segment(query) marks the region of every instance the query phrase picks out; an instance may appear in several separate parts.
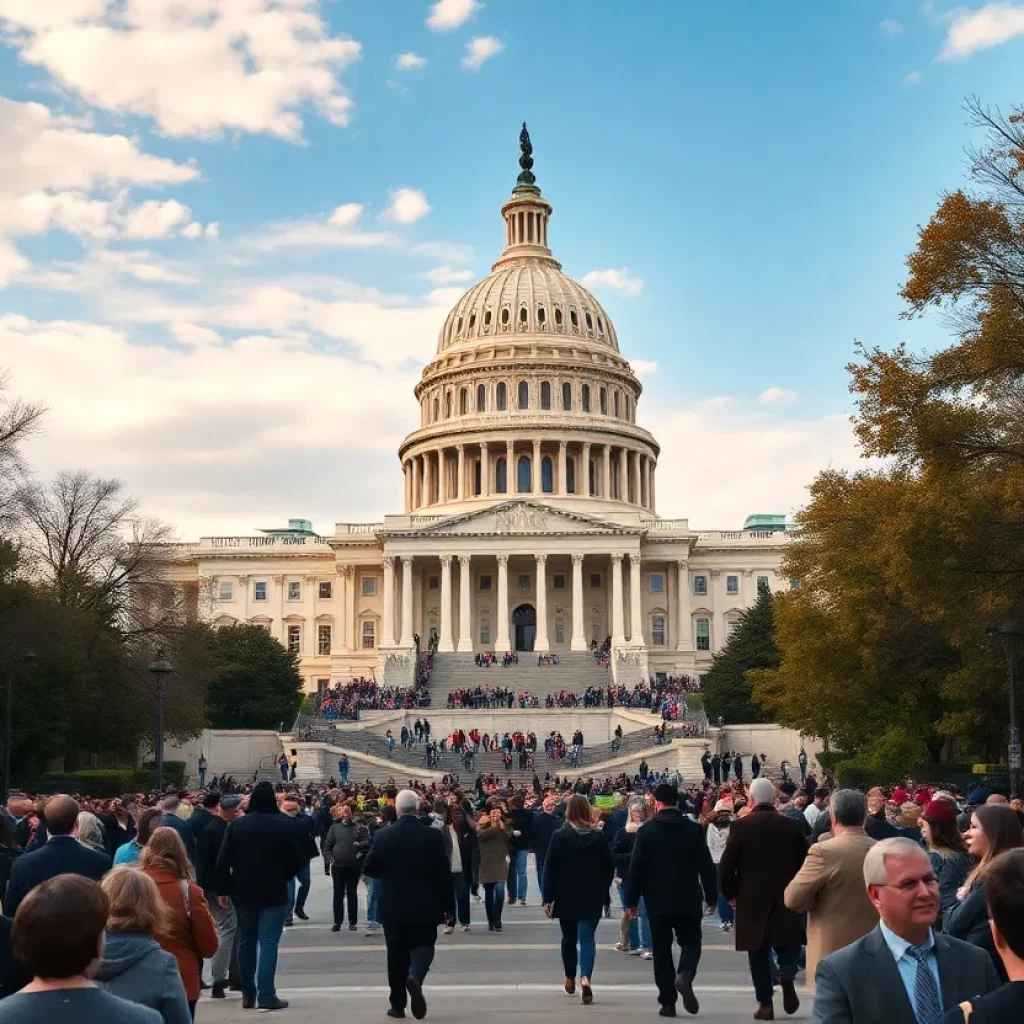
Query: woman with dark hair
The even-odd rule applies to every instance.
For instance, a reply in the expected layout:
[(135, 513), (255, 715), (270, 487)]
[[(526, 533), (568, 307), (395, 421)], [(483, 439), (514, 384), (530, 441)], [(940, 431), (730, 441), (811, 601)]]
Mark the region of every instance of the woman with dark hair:
[(500, 803), (488, 804), (477, 826), (477, 838), (480, 850), (479, 881), (484, 887), (484, 901), (489, 930), (501, 932), (502, 928), (502, 911), (511, 850), (511, 826), (504, 816)]
[(23, 852), (15, 839), (13, 824), (8, 816), (5, 814), (0, 816), (0, 905), (6, 897), (6, 891), (11, 869), (14, 862)]
[(995, 947), (990, 927), (985, 891), (985, 878), (989, 864), (998, 856), (1006, 851), (1024, 846), (1021, 829), (1017, 815), (1008, 805), (992, 804), (977, 807), (972, 814), (967, 836), (967, 845), (976, 865), (957, 894), (959, 902), (951, 909), (946, 919), (944, 929), (947, 934), (974, 944), (988, 951), (1003, 984), (1008, 980), (1006, 971)]
[(137, 863), (141, 857), (143, 849), (148, 842), (154, 830), (161, 825), (163, 813), (160, 809), (151, 807), (141, 813), (139, 820), (137, 833), (130, 841), (119, 846), (114, 856), (113, 861), (114, 866)]
[(928, 851), (933, 871), (938, 878), (941, 910), (940, 923), (958, 902), (957, 893), (964, 884), (973, 866), (973, 862), (964, 839), (956, 825), (957, 809), (948, 799), (931, 800), (924, 808), (920, 820), (922, 835)]
[(463, 932), (470, 931), (470, 887), (473, 876), (475, 833), (470, 824), (472, 817), (471, 811), (467, 815), (468, 805), (465, 809), (457, 800), (450, 800), (447, 808), (448, 820), (446, 828), (451, 844), (449, 855), (455, 896), (456, 913), (446, 922), (445, 932), (449, 933), (453, 930), (456, 916)]

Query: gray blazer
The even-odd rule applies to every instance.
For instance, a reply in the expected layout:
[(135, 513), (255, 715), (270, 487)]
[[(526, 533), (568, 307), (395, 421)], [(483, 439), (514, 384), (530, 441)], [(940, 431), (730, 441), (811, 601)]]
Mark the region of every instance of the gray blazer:
[[(821, 960), (816, 971), (816, 988), (813, 1012), (813, 1024), (876, 1024), (881, 1021), (891, 1024), (916, 1024), (916, 1017), (897, 967), (880, 929), (876, 927), (864, 937)], [(943, 1011), (949, 1010), (963, 1001), (995, 990), (1001, 986), (989, 955), (974, 945), (935, 932), (934, 937), (939, 970)]]

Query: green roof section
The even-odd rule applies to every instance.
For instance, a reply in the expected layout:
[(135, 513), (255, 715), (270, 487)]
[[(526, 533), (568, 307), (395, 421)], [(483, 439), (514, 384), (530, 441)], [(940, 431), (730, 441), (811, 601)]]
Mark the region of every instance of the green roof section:
[(743, 527), (744, 530), (759, 530), (788, 531), (793, 529), (793, 525), (786, 522), (786, 516), (778, 514), (754, 514), (746, 517)]
[(289, 519), (287, 528), (261, 528), (259, 532), (271, 536), (317, 536), (313, 530), (311, 521), (304, 519)]

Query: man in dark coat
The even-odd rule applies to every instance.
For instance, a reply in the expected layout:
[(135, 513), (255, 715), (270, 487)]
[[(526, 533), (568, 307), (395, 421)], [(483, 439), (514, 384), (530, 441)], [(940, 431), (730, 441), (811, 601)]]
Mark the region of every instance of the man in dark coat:
[(61, 794), (51, 797), (46, 803), (44, 811), (48, 834), (46, 843), (17, 858), (12, 865), (4, 905), (4, 915), (13, 918), (21, 902), (31, 890), (46, 880), (62, 874), (76, 874), (98, 881), (112, 866), (111, 858), (105, 853), (91, 849), (78, 842), (75, 836), (79, 805), (71, 796)]
[(721, 756), (716, 752), (711, 759), (711, 763), (713, 778), (715, 785), (720, 785), (721, 781)]
[(237, 919), (234, 907), (222, 906), (217, 897), (217, 862), (219, 853), (228, 825), (241, 814), (239, 797), (232, 795), (220, 796), (216, 815), (211, 822), (200, 831), (197, 843), (196, 882), (203, 890), (217, 930), (219, 947), (211, 962), (213, 983), (211, 997), (219, 999), (225, 997), (232, 969), (237, 973), (237, 958), (235, 954)]
[(206, 826), (217, 820), (217, 810), (220, 804), (220, 793), (212, 790), (203, 796), (202, 807), (194, 809), (187, 822), (187, 823), (197, 844), (201, 833)]
[[(692, 987), (701, 955), (703, 904), (713, 909), (717, 902), (716, 870), (700, 826), (683, 815), (678, 808), (679, 795), (675, 786), (661, 784), (655, 789), (654, 799), (657, 812), (649, 822), (638, 830), (630, 862), (626, 891), (626, 908), (635, 917), (642, 896), (650, 922), (654, 973), (662, 1016), (674, 1017), (677, 996), (682, 996), (684, 1006), (689, 1013), (698, 1013), (699, 1005)], [(681, 949), (678, 970), (673, 963), (673, 934)]]
[(455, 911), (454, 889), (441, 831), (420, 820), (418, 814), (420, 798), (413, 790), (402, 790), (395, 799), (397, 823), (376, 833), (362, 867), (364, 875), (379, 880), (377, 918), (383, 927), (387, 951), (387, 967), (391, 1004), (387, 1014), (394, 1018), (404, 1018), (407, 996), (413, 1016), (421, 1020), (427, 1012), (422, 986), (433, 959), (438, 925)]
[(559, 803), (558, 796), (549, 791), (544, 797), (541, 809), (535, 812), (534, 820), (530, 833), (530, 848), (535, 855), (538, 884), (538, 889), (542, 888), (545, 861), (552, 836), (564, 823), (564, 818), (557, 814)]
[(771, 780), (761, 778), (751, 783), (750, 792), (753, 807), (750, 814), (732, 823), (727, 843), (719, 864), (719, 880), (722, 894), (736, 906), (735, 934), (737, 951), (747, 951), (751, 975), (759, 1006), (754, 1019), (774, 1019), (771, 955), (774, 948), (786, 1013), (792, 1014), (800, 1007), (795, 985), (800, 949), (806, 942), (803, 916), (787, 909), (784, 900), (785, 889), (802, 865), (807, 853), (807, 844), (799, 824), (774, 809), (775, 789)]
[(188, 822), (180, 817), (177, 813), (180, 803), (179, 796), (172, 794), (165, 797), (161, 802), (160, 806), (163, 813), (161, 821), (161, 825), (177, 831), (183, 842), (190, 861), (194, 866), (196, 857), (196, 837)]
[(880, 787), (874, 787), (867, 792), (868, 815), (865, 821), (865, 831), (873, 840), (880, 841), (901, 836), (898, 828), (889, 822), (886, 816), (886, 796)]
[(700, 759), (705, 781), (710, 782), (712, 777), (711, 756), (708, 750), (705, 750)]

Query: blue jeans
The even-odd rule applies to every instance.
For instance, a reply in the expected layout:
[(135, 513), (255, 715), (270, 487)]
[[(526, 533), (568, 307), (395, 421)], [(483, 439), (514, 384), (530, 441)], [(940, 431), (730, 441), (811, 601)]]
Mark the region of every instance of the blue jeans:
[(727, 899), (719, 892), (717, 903), (717, 913), (722, 924), (730, 924), (734, 921), (735, 912)]
[[(287, 922), (293, 921), (293, 913), (296, 907), (300, 910), (304, 908), (311, 886), (310, 866), (308, 862), (305, 866), (301, 868), (296, 877), (288, 882)], [(298, 892), (296, 896), (296, 880), (298, 884)]]
[(279, 944), (288, 909), (287, 903), (283, 905), (256, 910), (236, 909), (238, 922), (238, 961), (243, 997), (254, 998), (261, 1004), (272, 1002), (276, 998), (275, 979)]
[[(748, 959), (751, 977), (755, 988), (755, 996), (761, 1005), (771, 1004), (773, 993), (772, 960), (773, 947), (767, 945), (755, 950), (748, 950)], [(802, 946), (774, 946), (774, 952), (780, 978), (791, 980), (795, 978)]]
[(505, 883), (500, 881), (495, 883), (484, 883), (484, 899), (485, 911), (489, 925), (500, 925), (505, 894)]
[(650, 921), (646, 909), (644, 898), (642, 896), (638, 904), (640, 948), (649, 951), (653, 949)]
[(597, 920), (579, 921), (560, 919), (560, 925), (562, 934), (561, 949), (565, 978), (575, 978), (577, 970), (577, 944), (578, 954), (579, 974), (581, 978), (592, 979), (596, 955), (595, 931), (598, 924)]
[(511, 902), (518, 900), (525, 900), (527, 896), (527, 874), (528, 850), (512, 850), (510, 854), (510, 862), (508, 872), (508, 895)]
[(373, 878), (367, 878), (367, 908), (366, 915), (368, 923), (377, 923), (378, 889), (379, 884), (377, 879)]
[(457, 916), (459, 925), (470, 925), (469, 883), (465, 871), (451, 873), (455, 897), (455, 903), (456, 911), (446, 919), (446, 924), (454, 925)]
[[(628, 949), (633, 950), (640, 948), (639, 918), (630, 918), (628, 922)], [(617, 890), (622, 910), (625, 914), (626, 906), (626, 886), (623, 884), (617, 884)]]

